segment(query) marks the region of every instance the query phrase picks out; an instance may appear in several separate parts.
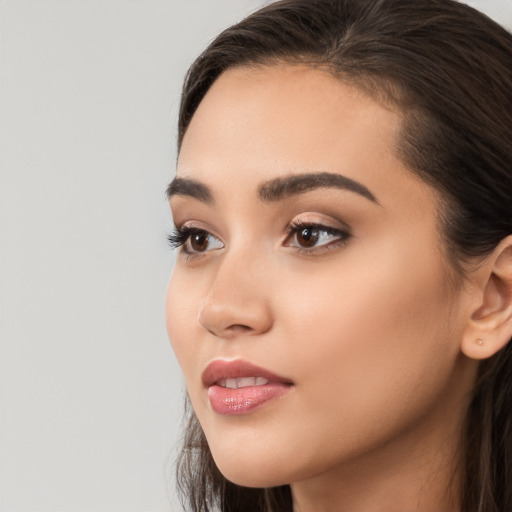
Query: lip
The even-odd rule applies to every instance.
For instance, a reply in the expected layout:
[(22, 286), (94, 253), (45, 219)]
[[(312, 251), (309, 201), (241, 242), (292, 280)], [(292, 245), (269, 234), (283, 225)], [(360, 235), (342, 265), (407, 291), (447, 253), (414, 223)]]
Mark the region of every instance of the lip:
[(210, 363), (206, 368), (202, 374), (202, 380), (204, 387), (208, 388), (213, 385), (221, 379), (234, 378), (250, 377), (250, 376), (266, 378), (269, 382), (290, 385), (294, 383), (291, 380), (276, 374), (268, 370), (241, 359), (231, 360), (223, 360), (219, 359)]
[[(293, 383), (290, 379), (278, 375), (268, 370), (241, 359), (235, 360), (216, 360), (209, 364), (202, 374), (202, 384), (208, 391), (208, 398), (213, 411), (221, 415), (240, 415), (247, 414), (282, 396), (292, 389)], [(237, 388), (230, 388), (220, 385), (220, 381), (227, 379), (236, 379), (246, 377), (260, 377), (269, 381), (262, 385), (255, 385)]]

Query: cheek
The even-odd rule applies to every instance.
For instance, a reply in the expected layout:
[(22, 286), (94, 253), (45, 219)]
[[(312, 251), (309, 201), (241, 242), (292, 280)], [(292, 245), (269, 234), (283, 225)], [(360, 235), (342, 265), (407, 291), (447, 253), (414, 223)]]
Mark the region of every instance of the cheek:
[(197, 341), (196, 331), (197, 327), (198, 303), (200, 298), (194, 294), (194, 286), (189, 283), (176, 269), (169, 282), (167, 292), (165, 309), (166, 315), (166, 323), (169, 340), (184, 374), (186, 381), (193, 370), (191, 364)]
[[(298, 334), (305, 330), (312, 330), (317, 340), (336, 338), (337, 343), (328, 350), (364, 349), (383, 345), (394, 346), (401, 350), (405, 348), (402, 340), (392, 335), (396, 333), (400, 338), (425, 335), (425, 329), (432, 333), (441, 322), (449, 297), (444, 280), (438, 271), (439, 265), (431, 265), (430, 271), (426, 261), (423, 269), (421, 263), (403, 256), (392, 258), (347, 258), (339, 264), (335, 262), (324, 268), (317, 267), (310, 272), (288, 277), (282, 276), (287, 284), (274, 292), (280, 296), (276, 303), (287, 309), (290, 326), (296, 325)], [(318, 343), (311, 343), (303, 348), (313, 350), (318, 349)], [(365, 347), (362, 340), (372, 344)]]
[[(323, 425), (335, 430), (342, 428), (356, 447), (361, 436), (377, 435), (384, 436), (393, 430), (410, 421), (433, 403), (446, 385), (458, 354), (458, 350), (450, 320), (451, 299), (437, 259), (424, 257), (425, 267), (420, 273), (407, 257), (406, 253), (392, 260), (384, 258), (349, 262), (342, 268), (324, 273), (320, 270), (302, 278), (299, 285), (292, 280), (287, 288), (287, 298), (280, 295), (279, 302), (293, 305), (287, 310), (289, 331), (286, 338), (293, 340), (288, 348), (300, 379), (297, 390), (304, 383), (300, 394), (312, 415), (321, 418)], [(421, 258), (415, 262), (421, 266)]]

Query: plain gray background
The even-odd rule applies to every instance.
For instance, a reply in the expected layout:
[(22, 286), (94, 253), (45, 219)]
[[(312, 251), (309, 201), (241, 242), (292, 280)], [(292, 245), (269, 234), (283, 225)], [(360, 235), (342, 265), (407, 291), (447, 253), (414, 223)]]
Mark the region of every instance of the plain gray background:
[[(0, 510), (6, 512), (166, 512), (179, 509), (173, 499), (172, 466), (181, 410), (182, 382), (166, 336), (164, 317), (164, 294), (173, 259), (165, 239), (171, 222), (163, 193), (173, 174), (175, 158), (175, 126), (181, 81), (188, 65), (218, 31), (265, 3), (261, 0), (36, 0), (0, 1), (0, 306), (1, 417), (0, 422)], [(512, 0), (470, 1), (512, 29)]]

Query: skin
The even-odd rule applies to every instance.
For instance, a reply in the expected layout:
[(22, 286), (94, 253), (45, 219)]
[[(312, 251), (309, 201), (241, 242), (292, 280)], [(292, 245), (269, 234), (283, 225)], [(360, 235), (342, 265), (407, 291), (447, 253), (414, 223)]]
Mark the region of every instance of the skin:
[[(184, 374), (191, 401), (220, 471), (238, 485), (261, 487), (291, 484), (296, 511), (406, 512), (459, 511), (460, 466), (457, 461), (461, 428), (478, 363), (460, 351), (475, 304), (475, 286), (453, 272), (445, 255), (437, 218), (438, 195), (400, 162), (396, 150), (401, 119), (399, 113), (321, 71), (299, 66), (283, 66), (228, 70), (213, 85), (196, 112), (184, 138), (176, 176), (205, 184), (211, 193), (211, 202), (181, 192), (170, 197), (174, 223), (212, 234), (204, 249), (194, 252), (189, 240), (180, 250), (168, 290), (166, 310), (169, 337)], [(200, 375), (210, 362), (219, 358), (228, 360), (242, 358), (293, 381), (291, 391), (244, 416), (222, 416), (213, 411)], [(330, 172), (358, 181), (374, 195), (375, 201), (356, 192), (333, 187), (312, 190), (273, 201), (263, 201), (257, 194), (262, 182), (304, 173)], [(303, 239), (286, 229), (293, 220), (329, 226), (315, 247), (302, 247)]]

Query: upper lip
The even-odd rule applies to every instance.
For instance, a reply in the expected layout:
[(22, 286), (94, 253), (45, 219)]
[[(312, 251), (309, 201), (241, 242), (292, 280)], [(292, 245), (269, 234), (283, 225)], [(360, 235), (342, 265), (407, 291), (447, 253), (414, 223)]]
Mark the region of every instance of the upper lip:
[(233, 360), (226, 360), (218, 359), (211, 362), (202, 373), (202, 382), (205, 387), (210, 387), (218, 381), (222, 379), (232, 378), (253, 377), (261, 377), (265, 378), (270, 382), (274, 382), (288, 384), (293, 384), (290, 379), (280, 376), (272, 372), (247, 361), (239, 359)]

